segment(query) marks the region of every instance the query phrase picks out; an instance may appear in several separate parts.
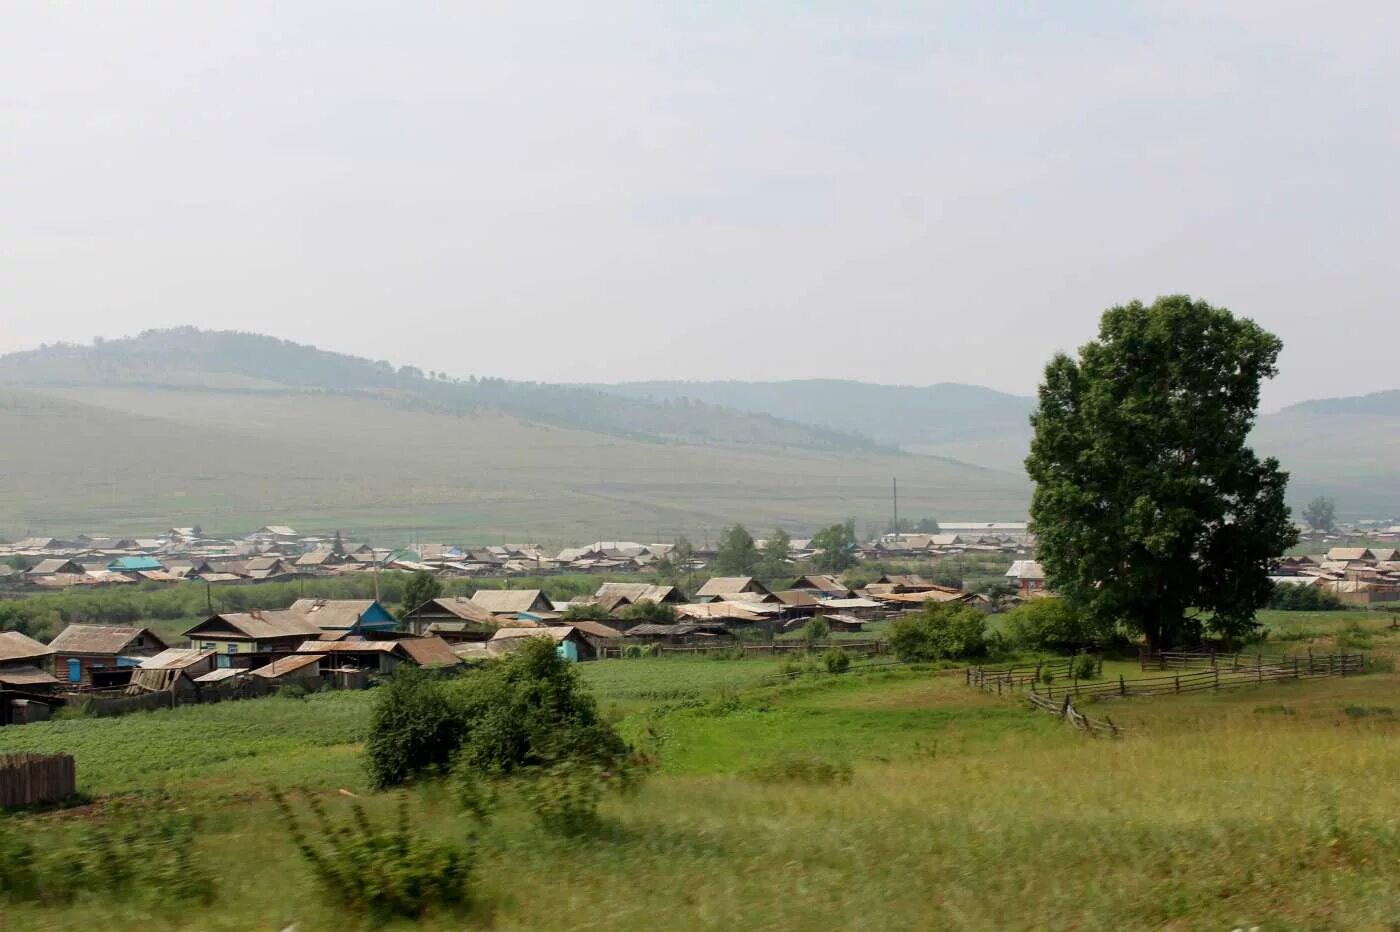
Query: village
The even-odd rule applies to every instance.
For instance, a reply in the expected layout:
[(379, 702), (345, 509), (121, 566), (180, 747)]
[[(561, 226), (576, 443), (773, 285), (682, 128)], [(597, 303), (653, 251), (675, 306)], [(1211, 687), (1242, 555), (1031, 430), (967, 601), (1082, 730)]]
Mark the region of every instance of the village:
[[(991, 614), (1050, 595), (1027, 523), (949, 522), (936, 533), (887, 533), (857, 546), (852, 564), (905, 569), (944, 560), (987, 559), (1002, 582), (977, 589), (941, 585), (916, 572), (879, 572), (851, 585), (851, 574), (806, 572), (816, 554), (809, 539), (793, 539), (782, 577), (714, 575), (715, 548), (675, 544), (604, 541), (548, 552), (535, 544), (465, 548), (437, 543), (389, 550), (343, 540), (341, 534), (304, 535), (287, 526), (265, 526), (241, 538), (207, 538), (196, 528), (172, 528), (153, 538), (31, 538), (0, 548), (0, 595), (12, 599), (50, 592), (203, 585), (208, 596), (208, 616), (171, 638), (145, 625), (69, 624), (44, 643), (19, 631), (0, 631), (0, 725), (46, 720), (67, 704), (102, 714), (263, 695), (281, 689), (365, 689), (402, 665), (449, 670), (515, 650), (532, 636), (552, 639), (560, 655), (571, 661), (732, 649), (774, 653), (814, 647), (796, 637), (815, 618), (850, 650), (879, 653), (885, 644), (867, 628), (936, 603), (962, 603)], [(1386, 544), (1400, 536), (1400, 529), (1386, 525), (1348, 531), (1347, 545), (1278, 559), (1271, 578), (1276, 588), (1317, 589), (1344, 605), (1400, 602), (1400, 550)], [(369, 576), (375, 597), (364, 599), (303, 597), (275, 610), (215, 611), (213, 588)], [(466, 594), (441, 594), (394, 609), (380, 601), (379, 583), (391, 577), (426, 577), (436, 581), (492, 581)], [(511, 579), (561, 574), (597, 576), (595, 591), (553, 601), (539, 588), (511, 588)], [(1341, 537), (1303, 531), (1304, 547), (1327, 545)], [(1359, 532), (1373, 546), (1352, 546)]]

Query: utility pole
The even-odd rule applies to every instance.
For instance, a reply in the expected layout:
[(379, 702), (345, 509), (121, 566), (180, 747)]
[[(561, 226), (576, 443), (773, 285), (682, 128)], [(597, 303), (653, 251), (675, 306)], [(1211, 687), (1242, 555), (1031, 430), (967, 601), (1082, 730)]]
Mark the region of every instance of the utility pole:
[(897, 477), (892, 479), (893, 524), (893, 528), (895, 535), (895, 541), (899, 542), (900, 527), (898, 513), (898, 500)]

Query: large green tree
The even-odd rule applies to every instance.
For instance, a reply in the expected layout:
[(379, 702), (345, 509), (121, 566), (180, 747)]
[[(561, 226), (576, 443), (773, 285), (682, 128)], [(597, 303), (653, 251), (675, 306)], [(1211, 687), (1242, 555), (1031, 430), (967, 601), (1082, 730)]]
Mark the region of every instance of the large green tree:
[(713, 567), (720, 575), (737, 576), (750, 575), (757, 571), (760, 561), (760, 554), (751, 535), (740, 523), (722, 530)]
[(1025, 468), (1035, 485), (1031, 513), (1047, 582), (1096, 628), (1122, 624), (1141, 633), (1152, 648), (1170, 645), (1193, 635), (1201, 619), (1229, 638), (1251, 628), (1255, 610), (1270, 598), (1269, 562), (1297, 540), (1284, 499), (1287, 476), (1274, 459), (1259, 460), (1246, 442), (1256, 414), (1261, 380), (1274, 375), (1282, 342), (1253, 322), (1185, 296), (1169, 296), (1149, 306), (1136, 302), (1104, 312), (1098, 338), (1082, 347), (1077, 359), (1059, 353), (1048, 365), (1032, 421), (1034, 436)]
[(811, 539), (811, 545), (814, 550), (812, 561), (817, 571), (829, 573), (839, 572), (854, 566), (857, 561), (858, 546), (856, 538), (854, 520), (849, 520), (844, 523), (835, 524), (818, 531)]
[(1335, 504), (1333, 500), (1324, 496), (1317, 496), (1309, 502), (1303, 513), (1303, 518), (1311, 529), (1323, 531), (1330, 531), (1335, 529)]
[(790, 571), (791, 549), (791, 536), (784, 530), (779, 528), (767, 539), (762, 550), (760, 565), (760, 574), (766, 578), (775, 578), (787, 575)]

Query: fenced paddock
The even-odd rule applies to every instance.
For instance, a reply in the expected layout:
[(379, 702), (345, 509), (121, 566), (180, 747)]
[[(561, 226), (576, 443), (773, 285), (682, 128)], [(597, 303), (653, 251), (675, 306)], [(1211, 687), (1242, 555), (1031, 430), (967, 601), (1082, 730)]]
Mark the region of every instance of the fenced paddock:
[(1231, 655), (1228, 663), (1145, 678), (1087, 681), (1058, 675), (1044, 676), (1049, 667), (1040, 668), (1038, 673), (1030, 668), (1008, 668), (1000, 669), (966, 668), (967, 684), (1001, 695), (1027, 690), (1048, 700), (1070, 696), (1076, 699), (1166, 695), (1235, 688), (1279, 681), (1355, 675), (1365, 671), (1365, 655), (1342, 653), (1322, 655), (1268, 656), (1256, 655), (1258, 662), (1246, 663), (1250, 655)]
[(1105, 735), (1116, 738), (1127, 733), (1110, 720), (1106, 714), (1102, 720), (1097, 720), (1083, 714), (1072, 705), (1071, 696), (1067, 695), (1058, 703), (1032, 692), (1028, 697), (1030, 705), (1034, 709), (1052, 714), (1094, 737)]
[(0, 753), (0, 808), (17, 808), (59, 801), (73, 796), (76, 791), (76, 779), (74, 759), (71, 755), (60, 754)]

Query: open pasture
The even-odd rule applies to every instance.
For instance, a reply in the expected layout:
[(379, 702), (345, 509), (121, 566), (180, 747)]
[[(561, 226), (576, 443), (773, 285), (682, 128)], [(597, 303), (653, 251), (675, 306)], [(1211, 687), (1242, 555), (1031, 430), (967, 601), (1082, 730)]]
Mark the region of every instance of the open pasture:
[[(778, 661), (676, 658), (598, 662), (579, 669), (604, 708), (657, 764), (637, 793), (605, 802), (606, 827), (596, 835), (568, 842), (543, 833), (513, 800), (504, 800), (480, 839), (475, 911), (469, 923), (497, 928), (721, 929), (936, 928), (1388, 928), (1400, 909), (1400, 679), (1393, 673), (1091, 704), (1137, 732), (1125, 740), (1094, 740), (1015, 700), (968, 688), (961, 672), (907, 668), (785, 681), (768, 679)], [(119, 907), (105, 926), (143, 929), (358, 928), (314, 898), (304, 869), (267, 798), (267, 786), (304, 787), (340, 814), (349, 806), (340, 789), (360, 794), (373, 816), (388, 816), (393, 798), (367, 793), (358, 751), (372, 693), (248, 701), (105, 720), (55, 722), (0, 731), (0, 749), (71, 750), (78, 758), (80, 790), (98, 797), (119, 796), (129, 807), (178, 808), (207, 817), (198, 847), (219, 880), (214, 907), (198, 917)], [(416, 820), (428, 833), (465, 834), (469, 825), (446, 793), (428, 785), (411, 792)], [(87, 913), (79, 904), (7, 909), (8, 929), (72, 929)], [(102, 813), (102, 807), (10, 817), (37, 831), (65, 831)], [(429, 926), (460, 929), (461, 919)]]

